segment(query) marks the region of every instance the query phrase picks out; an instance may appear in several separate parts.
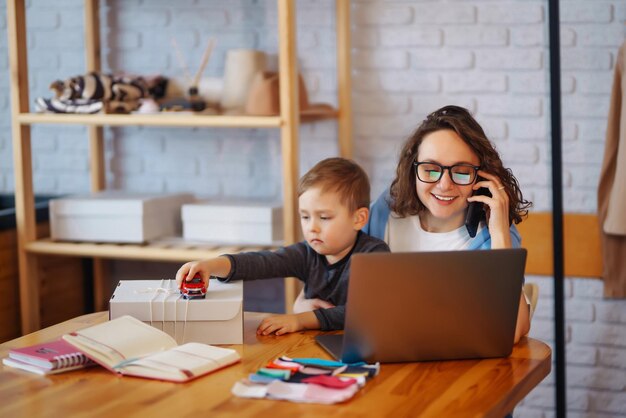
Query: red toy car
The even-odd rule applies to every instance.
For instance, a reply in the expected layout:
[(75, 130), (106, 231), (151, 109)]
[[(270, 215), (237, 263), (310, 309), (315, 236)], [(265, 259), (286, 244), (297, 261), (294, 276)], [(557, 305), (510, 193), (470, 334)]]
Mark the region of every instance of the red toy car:
[(200, 275), (196, 274), (191, 281), (184, 280), (181, 286), (180, 290), (182, 294), (185, 299), (201, 299), (206, 297), (207, 288), (202, 279)]

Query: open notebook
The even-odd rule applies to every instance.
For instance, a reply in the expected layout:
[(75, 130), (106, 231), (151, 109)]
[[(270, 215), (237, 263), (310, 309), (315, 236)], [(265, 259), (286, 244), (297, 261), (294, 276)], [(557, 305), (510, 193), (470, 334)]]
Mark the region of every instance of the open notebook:
[(175, 340), (167, 334), (130, 316), (124, 316), (63, 336), (63, 339), (78, 349), (91, 359), (112, 371), (124, 375), (179, 382), (184, 382), (209, 373), (238, 362), (241, 358), (235, 350), (198, 343), (189, 343), (178, 346)]

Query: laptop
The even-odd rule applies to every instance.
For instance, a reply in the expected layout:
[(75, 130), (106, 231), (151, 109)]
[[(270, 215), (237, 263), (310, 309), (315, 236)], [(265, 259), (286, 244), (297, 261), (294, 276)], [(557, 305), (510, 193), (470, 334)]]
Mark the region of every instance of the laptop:
[(527, 253), (525, 249), (399, 253), (360, 253), (352, 255), (344, 334), (320, 335), (316, 337), (317, 342), (336, 359), (349, 363), (364, 361), (368, 363), (380, 362), (385, 363), (500, 357), (509, 356), (512, 350)]

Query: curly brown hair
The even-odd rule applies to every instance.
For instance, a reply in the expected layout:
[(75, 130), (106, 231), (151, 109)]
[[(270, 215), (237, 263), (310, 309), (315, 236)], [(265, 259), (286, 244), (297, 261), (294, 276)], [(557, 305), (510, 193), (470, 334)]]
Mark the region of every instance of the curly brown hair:
[(482, 128), (466, 108), (449, 105), (443, 107), (428, 115), (412, 135), (406, 141), (401, 152), (396, 172), (396, 176), (391, 185), (389, 208), (402, 217), (416, 215), (426, 209), (418, 197), (416, 191), (416, 179), (413, 164), (416, 160), (419, 148), (424, 138), (430, 133), (441, 130), (453, 130), (472, 149), (479, 158), (481, 169), (498, 177), (502, 183), (509, 198), (509, 222), (519, 223), (527, 214), (532, 203), (524, 199), (517, 180), (510, 169), (504, 167), (501, 158), (493, 145), (486, 136)]

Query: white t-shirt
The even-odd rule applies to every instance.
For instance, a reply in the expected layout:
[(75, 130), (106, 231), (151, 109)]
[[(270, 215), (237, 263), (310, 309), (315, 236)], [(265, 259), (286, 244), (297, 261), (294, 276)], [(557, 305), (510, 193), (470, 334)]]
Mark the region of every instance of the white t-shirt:
[[(464, 224), (459, 228), (449, 232), (436, 233), (425, 231), (422, 227), (418, 216), (416, 215), (402, 218), (392, 213), (388, 221), (384, 239), (388, 244), (392, 252), (444, 251), (457, 250), (463, 250), (468, 248), (472, 238), (468, 234), (467, 229)], [(481, 223), (478, 230), (480, 230), (485, 226)]]
[[(468, 249), (471, 239), (464, 224), (459, 228), (450, 232), (436, 233), (425, 231), (422, 227), (417, 215), (401, 218), (392, 212), (389, 218), (385, 232), (384, 241), (388, 243), (391, 252), (414, 252), (463, 250)], [(477, 234), (486, 226), (482, 221), (478, 228)], [(530, 307), (530, 302), (526, 294), (522, 291), (526, 302)]]

